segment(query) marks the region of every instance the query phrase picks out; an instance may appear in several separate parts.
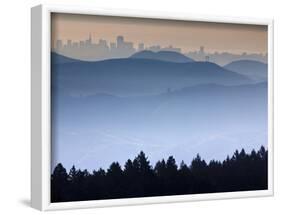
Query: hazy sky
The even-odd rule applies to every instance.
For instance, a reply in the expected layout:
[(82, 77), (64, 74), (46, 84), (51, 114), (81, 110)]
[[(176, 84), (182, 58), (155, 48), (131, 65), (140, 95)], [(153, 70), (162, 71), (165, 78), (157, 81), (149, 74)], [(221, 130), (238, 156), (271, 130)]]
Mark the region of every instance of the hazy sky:
[(257, 25), (226, 24), (201, 22), (181, 21), (150, 19), (115, 17), (111, 17), (88, 15), (81, 15), (56, 13), (52, 15), (52, 42), (58, 39), (65, 40), (70, 39), (74, 41), (84, 40), (88, 38), (90, 32), (95, 43), (100, 39), (105, 39), (109, 42), (114, 42), (117, 35), (123, 35), (126, 41), (134, 42), (136, 44), (142, 42), (147, 46), (156, 45), (167, 46), (172, 45), (181, 48), (183, 52), (198, 50), (201, 45), (204, 46), (206, 51), (215, 52), (213, 51), (239, 53), (245, 52), (250, 53), (267, 53), (267, 26)]

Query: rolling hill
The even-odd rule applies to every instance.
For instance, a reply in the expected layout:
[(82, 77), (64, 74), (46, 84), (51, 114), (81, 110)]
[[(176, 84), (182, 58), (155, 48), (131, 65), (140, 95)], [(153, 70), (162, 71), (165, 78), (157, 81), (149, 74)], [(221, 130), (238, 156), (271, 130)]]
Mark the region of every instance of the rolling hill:
[(267, 81), (267, 72), (268, 68), (267, 64), (258, 61), (248, 60), (240, 60), (238, 61), (234, 61), (224, 66), (224, 68), (238, 73), (246, 76), (256, 81)]
[(59, 54), (55, 52), (52, 52), (51, 55), (51, 63), (54, 64), (61, 64), (68, 63), (79, 62), (83, 62), (77, 59), (72, 58)]
[[(212, 83), (226, 85), (232, 85), (247, 84), (252, 82), (248, 77), (225, 69), (215, 64), (207, 62), (178, 63), (147, 59), (141, 59), (125, 58), (123, 59), (113, 59), (95, 62), (77, 61), (66, 63), (52, 63), (52, 84), (71, 94), (82, 95), (88, 95), (101, 92), (111, 94), (124, 96), (139, 95), (145, 95), (158, 94), (167, 91), (167, 89), (178, 89), (189, 86), (200, 84)], [(55, 59), (59, 56), (54, 54), (53, 58)], [(53, 61), (57, 62), (58, 60)]]
[(182, 63), (193, 62), (194, 60), (180, 53), (171, 51), (163, 51), (155, 52), (147, 50), (133, 54), (130, 58), (139, 59), (148, 59), (166, 61), (180, 63)]

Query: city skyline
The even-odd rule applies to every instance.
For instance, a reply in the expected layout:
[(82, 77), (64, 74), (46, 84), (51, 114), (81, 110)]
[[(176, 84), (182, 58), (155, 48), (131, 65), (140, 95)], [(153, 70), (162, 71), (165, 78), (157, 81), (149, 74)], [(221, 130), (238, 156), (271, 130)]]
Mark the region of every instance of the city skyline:
[(82, 15), (58, 13), (54, 13), (51, 18), (52, 36), (52, 46), (54, 47), (56, 40), (60, 39), (64, 41), (70, 39), (77, 42), (85, 39), (85, 35), (94, 34), (97, 39), (101, 38), (113, 43), (118, 35), (123, 35), (129, 41), (135, 44), (144, 43), (148, 46), (152, 46), (156, 44), (165, 47), (172, 45), (176, 47), (180, 47), (183, 53), (197, 50), (201, 46), (206, 47), (206, 52), (228, 52), (236, 54), (240, 54), (244, 52), (251, 53), (260, 53), (265, 54), (267, 51), (267, 27), (260, 25), (235, 24), (188, 21), (167, 20), (159, 19), (132, 18), (122, 17), (87, 15)]
[(66, 56), (75, 58), (79, 59), (90, 60), (100, 60), (114, 58), (123, 58), (129, 57), (133, 54), (140, 51), (149, 50), (156, 52), (159, 51), (172, 51), (181, 53), (181, 49), (170, 45), (167, 47), (162, 47), (159, 45), (147, 46), (143, 43), (135, 44), (133, 42), (125, 40), (124, 36), (118, 35), (115, 42), (109, 42), (102, 38), (94, 40), (95, 38), (90, 32), (87, 39), (78, 41), (73, 41), (69, 39), (65, 41), (60, 40), (56, 40), (53, 49), (55, 52), (66, 55)]
[(227, 52), (221, 52), (215, 51), (212, 53), (206, 51), (204, 46), (201, 45), (197, 50), (183, 53), (181, 48), (171, 45), (164, 47), (156, 44), (149, 46), (141, 42), (141, 43), (136, 44), (131, 41), (126, 40), (123, 35), (119, 35), (116, 37), (116, 41), (112, 42), (106, 40), (102, 38), (96, 38), (95, 34), (89, 33), (88, 38), (78, 41), (72, 41), (70, 38), (65, 41), (59, 39), (55, 41), (54, 40), (53, 51), (66, 56), (77, 59), (93, 61), (103, 60), (107, 59), (116, 58), (125, 58), (129, 57), (134, 54), (141, 51), (147, 50), (155, 52), (162, 51), (171, 51), (181, 53), (197, 61), (208, 61), (213, 62), (220, 65), (223, 65), (235, 60), (239, 60), (244, 59), (260, 61), (260, 62), (267, 63), (267, 54), (257, 53), (250, 53), (244, 52), (240, 54), (236, 54)]

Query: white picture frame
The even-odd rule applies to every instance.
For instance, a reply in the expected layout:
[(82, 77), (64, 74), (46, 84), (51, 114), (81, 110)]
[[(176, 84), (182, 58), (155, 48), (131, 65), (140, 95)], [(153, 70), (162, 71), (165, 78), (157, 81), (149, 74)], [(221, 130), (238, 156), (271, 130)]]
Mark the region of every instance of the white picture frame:
[[(31, 119), (32, 125), (31, 146), (32, 150), (31, 167), (32, 172), (31, 177), (31, 203), (32, 207), (42, 211), (49, 210), (55, 210), (77, 208), (81, 208), (134, 205), (162, 203), (195, 201), (224, 199), (254, 197), (263, 196), (273, 196), (273, 110), (273, 19), (258, 19), (248, 18), (199, 16), (169, 12), (168, 13), (152, 11), (139, 11), (135, 10), (125, 11), (113, 9), (101, 9), (78, 6), (52, 5), (39, 5), (31, 9), (31, 21), (32, 29), (31, 34), (32, 50), (31, 74), (32, 90)], [(135, 198), (110, 200), (100, 200), (76, 202), (50, 203), (50, 196), (51, 155), (50, 122), (50, 57), (51, 47), (50, 38), (51, 32), (50, 23), (51, 13), (66, 13), (113, 16), (164, 19), (194, 21), (214, 22), (223, 23), (256, 24), (268, 26), (268, 110), (268, 190), (205, 194), (156, 197)]]

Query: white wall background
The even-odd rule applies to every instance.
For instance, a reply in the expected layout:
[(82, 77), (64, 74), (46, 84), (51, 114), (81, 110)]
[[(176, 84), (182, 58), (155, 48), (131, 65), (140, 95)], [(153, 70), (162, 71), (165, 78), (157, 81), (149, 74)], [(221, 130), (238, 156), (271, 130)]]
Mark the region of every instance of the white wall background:
[(141, 214), (151, 214), (155, 213), (162, 214), (225, 214), (267, 214), (272, 213), (277, 214), (281, 207), (281, 171), (280, 136), (281, 120), (281, 99), (280, 95), (281, 87), (279, 70), (280, 66), (280, 60), (281, 17), (279, 1), (275, 0), (235, 0), (231, 1), (219, 0), (206, 1), (202, 0), (171, 0), (167, 1), (159, 0), (99, 0), (59, 0), (55, 1), (47, 0), (32, 0), (26, 1), (18, 0), (1, 1), (0, 24), (0, 65), (0, 140), (0, 214), (38, 214), (39, 212), (29, 207), (30, 201), (30, 8), (35, 5), (43, 3), (76, 4), (80, 4), (101, 7), (120, 8), (126, 10), (133, 9), (184, 12), (188, 14), (197, 14), (226, 16), (247, 17), (274, 18), (275, 22), (275, 43), (274, 47), (275, 61), (275, 182), (275, 197), (242, 199), (195, 202), (172, 204), (108, 208), (104, 209), (89, 209), (52, 212), (52, 214)]

